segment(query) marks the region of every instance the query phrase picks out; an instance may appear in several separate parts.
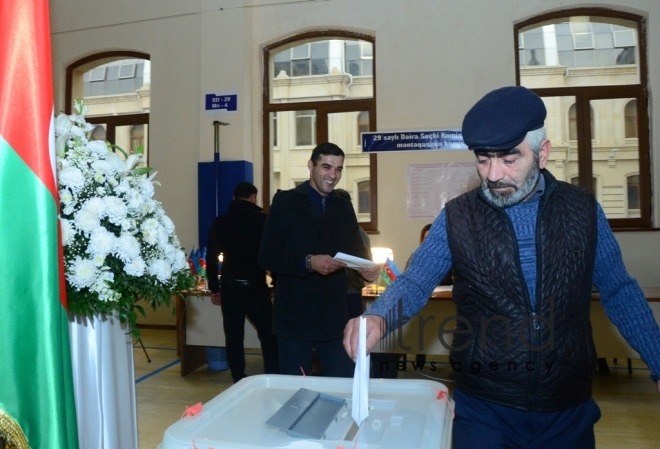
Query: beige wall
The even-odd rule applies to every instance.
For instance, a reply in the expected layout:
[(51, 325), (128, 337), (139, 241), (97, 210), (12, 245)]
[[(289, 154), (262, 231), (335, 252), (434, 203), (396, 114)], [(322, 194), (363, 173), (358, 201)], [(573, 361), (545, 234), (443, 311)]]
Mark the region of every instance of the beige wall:
[[(239, 113), (220, 117), (232, 125), (221, 128), (221, 159), (247, 159), (254, 163), (256, 184), (261, 187), (261, 132), (262, 46), (302, 31), (317, 29), (345, 29), (376, 36), (377, 121), (378, 131), (456, 128), (471, 105), (490, 89), (515, 84), (513, 24), (546, 11), (576, 6), (596, 6), (593, 2), (570, 0), (466, 0), (450, 2), (431, 0), (336, 0), (296, 3), (279, 0), (117, 0), (110, 2), (99, 0), (51, 0), (56, 109), (63, 107), (65, 67), (73, 61), (99, 51), (126, 49), (150, 53), (152, 64), (151, 92), (150, 161), (163, 185), (157, 189), (157, 196), (176, 224), (181, 243), (188, 248), (197, 242), (196, 163), (213, 159), (213, 118), (202, 111), (202, 94), (216, 90), (233, 90), (239, 94)], [(379, 235), (372, 235), (372, 246), (389, 246), (394, 250), (395, 260), (401, 267), (416, 246), (419, 230), (427, 221), (406, 219), (406, 168), (408, 163), (471, 161), (474, 157), (466, 151), (388, 154), (379, 156)], [(654, 92), (660, 88), (660, 3), (655, 0), (628, 0), (622, 8), (614, 1), (604, 0), (597, 4), (639, 13), (648, 17), (649, 73), (652, 129), (660, 129), (659, 101)], [(617, 233), (629, 269), (644, 286), (660, 286), (660, 279), (654, 274), (660, 266), (660, 232), (629, 233)], [(653, 192), (660, 192), (658, 157), (653, 156)], [(651, 148), (660, 148), (660, 136), (652, 131)], [(653, 206), (656, 211), (660, 204), (656, 193)], [(656, 212), (653, 223), (660, 223)]]

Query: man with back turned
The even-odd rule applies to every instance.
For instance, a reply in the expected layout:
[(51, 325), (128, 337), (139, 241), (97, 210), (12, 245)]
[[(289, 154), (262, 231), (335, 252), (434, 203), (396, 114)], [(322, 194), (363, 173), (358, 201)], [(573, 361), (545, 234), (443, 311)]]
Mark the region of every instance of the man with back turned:
[[(257, 257), (266, 217), (261, 208), (256, 205), (257, 188), (249, 182), (239, 182), (234, 189), (233, 201), (229, 204), (228, 212), (215, 219), (210, 230), (208, 241), (207, 274), (213, 302), (221, 304), (226, 342), (227, 361), (235, 383), (245, 377), (244, 336), (245, 317), (247, 316), (256, 328), (261, 344), (265, 374), (277, 374), (279, 371), (276, 338), (271, 334), (272, 318), (272, 307), (269, 288), (266, 283), (266, 272), (258, 266)], [(218, 281), (218, 255), (223, 254), (221, 286)]]

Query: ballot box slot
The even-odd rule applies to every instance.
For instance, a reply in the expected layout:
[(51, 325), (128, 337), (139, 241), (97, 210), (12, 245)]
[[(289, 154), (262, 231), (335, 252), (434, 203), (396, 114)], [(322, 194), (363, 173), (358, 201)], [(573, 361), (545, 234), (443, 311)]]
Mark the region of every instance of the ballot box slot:
[(269, 418), (265, 424), (285, 430), (291, 437), (323, 439), (328, 428), (336, 418), (338, 413), (346, 404), (345, 399), (304, 388), (300, 388), (284, 405)]

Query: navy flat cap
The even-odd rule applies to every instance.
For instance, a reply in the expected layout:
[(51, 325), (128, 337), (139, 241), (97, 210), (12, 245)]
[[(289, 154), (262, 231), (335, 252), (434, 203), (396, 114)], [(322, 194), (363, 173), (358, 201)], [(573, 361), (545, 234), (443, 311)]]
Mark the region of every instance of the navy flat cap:
[(523, 141), (528, 132), (542, 127), (547, 113), (544, 103), (537, 94), (522, 86), (514, 86), (497, 89), (487, 94), (470, 109), (463, 120), (462, 129), (463, 139), (470, 150), (505, 150), (513, 148)]

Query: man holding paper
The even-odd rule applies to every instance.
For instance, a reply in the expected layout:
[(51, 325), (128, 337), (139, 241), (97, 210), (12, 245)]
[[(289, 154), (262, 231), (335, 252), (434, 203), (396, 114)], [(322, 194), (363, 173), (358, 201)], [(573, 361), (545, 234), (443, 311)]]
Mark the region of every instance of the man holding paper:
[[(278, 337), (280, 372), (287, 375), (308, 374), (311, 370), (313, 348), (319, 356), (324, 376), (353, 377), (354, 364), (344, 351), (342, 341), (344, 327), (348, 320), (346, 299), (347, 287), (345, 268), (347, 264), (332, 258), (339, 252), (364, 259), (370, 257), (360, 237), (357, 219), (351, 203), (338, 195), (334, 189), (341, 178), (345, 153), (334, 143), (322, 143), (315, 148), (308, 163), (310, 179), (294, 189), (276, 192), (271, 205), (260, 248), (259, 264), (276, 276), (273, 328), (273, 333)], [(369, 281), (376, 280), (381, 266), (376, 266), (359, 268), (358, 272)]]

